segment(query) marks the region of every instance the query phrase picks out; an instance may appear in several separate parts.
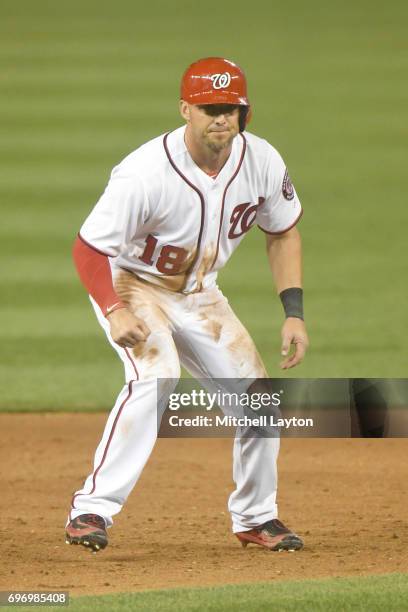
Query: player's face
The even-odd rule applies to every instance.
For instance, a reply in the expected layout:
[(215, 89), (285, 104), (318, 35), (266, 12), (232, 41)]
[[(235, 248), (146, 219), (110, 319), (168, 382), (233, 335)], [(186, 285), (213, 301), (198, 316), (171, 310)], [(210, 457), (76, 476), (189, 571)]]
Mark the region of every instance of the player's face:
[(207, 147), (213, 151), (218, 152), (230, 146), (234, 137), (239, 133), (239, 105), (226, 104), (191, 105), (181, 100), (180, 110), (182, 115), (187, 122), (191, 134), (196, 142)]

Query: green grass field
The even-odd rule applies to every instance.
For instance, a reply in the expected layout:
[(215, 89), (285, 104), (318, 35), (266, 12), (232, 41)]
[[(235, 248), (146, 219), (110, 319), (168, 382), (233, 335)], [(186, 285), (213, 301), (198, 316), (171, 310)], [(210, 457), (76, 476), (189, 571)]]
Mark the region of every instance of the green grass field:
[(183, 589), (133, 594), (114, 595), (97, 598), (80, 598), (72, 600), (72, 610), (80, 612), (88, 610), (96, 603), (100, 610), (151, 610), (167, 612), (186, 611), (228, 611), (265, 612), (269, 610), (324, 612), (343, 612), (347, 610), (369, 610), (373, 612), (387, 610), (406, 610), (406, 603), (408, 596), (408, 580), (406, 575), (394, 574), (380, 577), (303, 581), (291, 581), (275, 584), (267, 583), (200, 589)]
[[(408, 212), (404, 196), (408, 53), (404, 19), (408, 12), (404, 1), (326, 3), (321, 0), (272, 3), (256, 0), (250, 7), (241, 0), (219, 4), (211, 0), (196, 8), (183, 0), (174, 4), (155, 0), (144, 5), (119, 0), (115, 5), (93, 2), (14, 2), (4, 1), (0, 27), (2, 148), (0, 152), (2, 217), (0, 227), (2, 255), (1, 294), (1, 410), (108, 409), (122, 378), (121, 366), (103, 338), (72, 265), (70, 251), (74, 235), (105, 186), (111, 167), (145, 140), (181, 124), (177, 109), (179, 77), (187, 64), (198, 57), (213, 54), (226, 55), (241, 63), (247, 72), (254, 113), (250, 130), (269, 139), (285, 157), (306, 212), (300, 225), (305, 247), (306, 316), (312, 345), (306, 362), (287, 376), (316, 377), (350, 376), (405, 377), (407, 373), (406, 310), (406, 228)], [(281, 307), (274, 294), (264, 252), (264, 236), (254, 228), (220, 277), (220, 284), (255, 339), (273, 377), (279, 375), (279, 331), (282, 319)]]
[[(407, 610), (408, 580), (406, 574), (390, 574), (383, 576), (281, 582), (273, 584), (269, 583), (247, 584), (210, 588), (166, 590), (93, 597), (70, 598), (69, 610), (75, 612), (87, 612), (91, 609), (104, 610), (112, 612), (120, 611), (171, 612), (217, 612), (221, 610), (225, 612), (243, 611), (248, 612), (264, 612), (272, 610), (323, 612), (333, 612), (360, 611), (381, 612), (385, 610), (392, 612)], [(28, 611), (33, 608), (23, 607), (19, 609)], [(58, 610), (62, 608), (52, 607), (47, 609)]]

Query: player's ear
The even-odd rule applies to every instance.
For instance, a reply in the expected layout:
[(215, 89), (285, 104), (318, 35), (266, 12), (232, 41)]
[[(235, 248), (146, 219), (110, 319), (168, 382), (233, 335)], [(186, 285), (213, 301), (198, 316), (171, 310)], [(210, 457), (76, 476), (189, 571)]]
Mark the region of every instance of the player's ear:
[(179, 108), (181, 116), (185, 119), (186, 123), (190, 121), (190, 111), (189, 104), (185, 101), (180, 99)]

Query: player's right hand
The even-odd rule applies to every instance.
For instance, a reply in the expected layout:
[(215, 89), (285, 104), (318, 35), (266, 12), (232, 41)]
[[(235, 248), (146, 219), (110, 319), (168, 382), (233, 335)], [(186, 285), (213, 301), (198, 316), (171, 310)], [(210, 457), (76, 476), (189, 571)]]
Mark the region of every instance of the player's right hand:
[(120, 308), (107, 315), (110, 325), (110, 330), (111, 336), (115, 343), (124, 348), (133, 348), (137, 343), (146, 341), (146, 340), (150, 334), (150, 330), (143, 320), (134, 315), (128, 308)]

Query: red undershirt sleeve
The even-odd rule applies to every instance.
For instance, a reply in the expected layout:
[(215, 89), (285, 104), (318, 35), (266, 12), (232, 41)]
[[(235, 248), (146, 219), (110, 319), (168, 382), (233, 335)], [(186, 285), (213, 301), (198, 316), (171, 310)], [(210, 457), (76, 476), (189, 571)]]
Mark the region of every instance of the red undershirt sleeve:
[(73, 246), (73, 258), (79, 276), (83, 284), (89, 293), (99, 306), (105, 316), (118, 309), (126, 307), (117, 294), (114, 289), (111, 271), (107, 255), (97, 250), (87, 243), (78, 235)]

